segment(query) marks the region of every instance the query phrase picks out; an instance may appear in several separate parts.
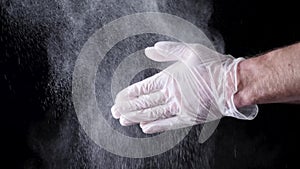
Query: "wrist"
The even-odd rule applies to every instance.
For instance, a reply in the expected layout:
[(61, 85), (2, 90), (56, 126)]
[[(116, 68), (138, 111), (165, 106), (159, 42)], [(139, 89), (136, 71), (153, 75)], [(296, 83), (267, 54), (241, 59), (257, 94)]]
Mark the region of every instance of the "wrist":
[(251, 105), (256, 104), (253, 90), (251, 84), (253, 81), (258, 68), (255, 66), (256, 58), (251, 58), (253, 59), (247, 59), (240, 62), (237, 66), (237, 91), (235, 95), (234, 96), (234, 103), (237, 108), (239, 108)]
[(248, 97), (244, 98), (239, 98), (235, 96), (247, 96), (241, 93), (246, 91), (244, 87), (245, 84), (247, 84), (248, 78), (247, 80), (248, 75), (243, 78), (237, 76), (241, 76), (238, 74), (243, 74), (241, 68), (245, 62), (245, 58), (237, 58), (239, 59), (234, 59), (233, 63), (229, 67), (230, 72), (227, 76), (227, 80), (228, 82), (227, 84), (228, 88), (227, 93), (228, 91), (227, 100), (228, 98), (227, 104), (228, 108), (227, 111), (225, 111), (223, 115), (228, 116), (234, 117), (240, 119), (249, 120), (253, 119), (257, 115), (258, 109), (257, 105), (248, 103)]

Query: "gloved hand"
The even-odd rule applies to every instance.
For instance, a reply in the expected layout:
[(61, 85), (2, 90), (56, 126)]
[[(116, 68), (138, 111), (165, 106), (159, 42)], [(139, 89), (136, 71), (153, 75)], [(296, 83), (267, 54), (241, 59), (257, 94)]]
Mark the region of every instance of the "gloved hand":
[(188, 44), (177, 42), (157, 42), (154, 47), (149, 47), (144, 50), (147, 57), (155, 61), (161, 62), (170, 61), (177, 61), (177, 62), (155, 75), (132, 85), (119, 92), (115, 100), (115, 104), (111, 110), (113, 117), (120, 120), (121, 125), (126, 126), (139, 123), (144, 133), (152, 133), (181, 128), (212, 121), (222, 118), (224, 116), (229, 116), (237, 118), (250, 120), (256, 116), (258, 109), (256, 105), (240, 108), (239, 110), (234, 106), (233, 97), (237, 90), (237, 65), (243, 58), (234, 59), (231, 55), (223, 55), (212, 50), (200, 44)]

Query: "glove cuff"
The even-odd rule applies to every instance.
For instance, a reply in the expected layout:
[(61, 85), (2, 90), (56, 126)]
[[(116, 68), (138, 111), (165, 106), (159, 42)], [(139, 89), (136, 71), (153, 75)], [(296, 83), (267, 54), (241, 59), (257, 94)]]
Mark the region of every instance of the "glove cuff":
[(251, 105), (240, 108), (236, 108), (235, 104), (234, 103), (234, 95), (238, 92), (237, 79), (237, 70), (238, 64), (242, 61), (246, 59), (242, 58), (238, 58), (233, 60), (232, 64), (230, 64), (228, 71), (226, 74), (227, 75), (226, 78), (228, 78), (227, 76), (229, 75), (233, 85), (234, 86), (233, 91), (232, 93), (231, 91), (231, 95), (227, 96), (227, 109), (223, 115), (226, 116), (234, 117), (235, 118), (245, 120), (251, 120), (255, 118), (258, 113), (258, 106), (256, 105)]

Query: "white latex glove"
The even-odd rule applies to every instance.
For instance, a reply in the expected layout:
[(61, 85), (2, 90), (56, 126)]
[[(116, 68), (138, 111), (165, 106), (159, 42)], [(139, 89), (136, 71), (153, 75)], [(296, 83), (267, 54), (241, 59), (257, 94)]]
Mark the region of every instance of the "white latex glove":
[(219, 119), (226, 115), (240, 119), (252, 119), (256, 116), (258, 109), (256, 105), (245, 107), (238, 110), (235, 106), (232, 98), (237, 91), (237, 64), (244, 59), (242, 58), (236, 59), (229, 55), (223, 55), (212, 50), (200, 44), (188, 44), (176, 42), (157, 42), (154, 47), (149, 47), (144, 50), (147, 57), (155, 61), (161, 62), (170, 61), (177, 61), (177, 62), (155, 75), (132, 85), (119, 92), (115, 100), (115, 104), (111, 110), (113, 117), (120, 120), (121, 125), (126, 126), (139, 123), (144, 133), (152, 133), (181, 128), (203, 123)]

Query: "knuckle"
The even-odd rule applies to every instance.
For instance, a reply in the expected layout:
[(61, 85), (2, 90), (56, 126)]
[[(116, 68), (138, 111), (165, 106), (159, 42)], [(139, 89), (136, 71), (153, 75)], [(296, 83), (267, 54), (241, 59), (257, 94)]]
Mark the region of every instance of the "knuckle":
[(161, 101), (165, 103), (166, 102), (170, 99), (170, 91), (167, 89), (163, 90), (161, 92)]
[(177, 102), (173, 101), (174, 102), (170, 102), (168, 106), (168, 110), (170, 111), (172, 115), (175, 115), (179, 113), (180, 111), (178, 110), (180, 110), (179, 106)]

